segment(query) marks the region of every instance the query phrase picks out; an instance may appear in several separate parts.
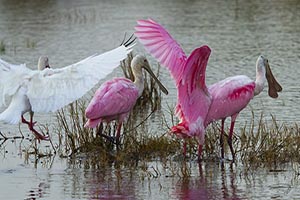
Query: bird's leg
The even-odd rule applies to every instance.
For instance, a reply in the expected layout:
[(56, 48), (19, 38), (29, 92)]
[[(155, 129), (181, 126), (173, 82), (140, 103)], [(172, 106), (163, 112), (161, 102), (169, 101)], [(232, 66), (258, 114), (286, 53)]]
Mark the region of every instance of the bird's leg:
[(21, 119), (22, 123), (27, 124), (29, 127), (30, 123), (30, 122), (25, 119), (23, 115), (21, 115)]
[(49, 140), (49, 137), (47, 136), (45, 136), (41, 134), (37, 131), (35, 130), (33, 126), (37, 123), (35, 122), (33, 122), (33, 117), (34, 113), (32, 112), (30, 112), (30, 120), (29, 122), (25, 119), (23, 115), (21, 116), (22, 120), (22, 123), (24, 123), (28, 125), (30, 131), (31, 130), (35, 136), (38, 140)]
[(221, 150), (221, 159), (224, 159), (224, 127), (225, 119), (222, 119), (221, 126), (220, 142)]
[(186, 156), (186, 149), (187, 143), (185, 139), (184, 138), (183, 149), (183, 153), (184, 159)]
[(234, 126), (236, 117), (238, 116), (236, 115), (234, 116), (232, 116), (231, 119), (231, 124), (229, 133), (228, 138), (228, 145), (229, 145), (232, 156), (233, 163), (235, 160), (235, 156), (232, 144), (232, 139)]
[(122, 124), (122, 122), (119, 122), (118, 124), (116, 136), (116, 142), (117, 148), (119, 148), (120, 140), (120, 135)]
[(203, 145), (199, 143), (198, 146), (198, 161), (199, 163), (202, 159), (201, 158), (202, 153), (202, 149)]

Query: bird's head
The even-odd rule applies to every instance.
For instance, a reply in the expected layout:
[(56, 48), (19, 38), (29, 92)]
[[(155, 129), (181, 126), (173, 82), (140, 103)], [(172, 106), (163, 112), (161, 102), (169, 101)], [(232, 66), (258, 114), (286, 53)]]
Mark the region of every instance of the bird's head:
[(44, 56), (42, 56), (39, 58), (38, 65), (38, 70), (44, 70), (46, 68), (50, 68), (49, 63), (48, 57)]
[(262, 56), (259, 56), (256, 63), (257, 71), (257, 72), (261, 72), (266, 75), (265, 76), (267, 80), (269, 88), (268, 92), (270, 97), (275, 98), (279, 97), (278, 96), (278, 92), (282, 91), (282, 87), (281, 86), (276, 80), (271, 70), (268, 59), (261, 55)]
[(151, 69), (150, 65), (146, 57), (142, 55), (137, 55), (132, 59), (131, 64), (132, 69), (135, 76), (138, 74), (140, 74), (141, 77), (142, 75), (142, 68), (146, 70), (157, 83), (163, 93), (168, 94), (168, 91), (162, 84), (158, 79)]

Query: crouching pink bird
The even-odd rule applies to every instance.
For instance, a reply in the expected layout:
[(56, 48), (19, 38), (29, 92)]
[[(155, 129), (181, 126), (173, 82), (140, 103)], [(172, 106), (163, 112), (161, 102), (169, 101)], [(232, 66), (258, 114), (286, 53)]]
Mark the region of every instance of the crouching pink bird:
[(85, 114), (88, 119), (85, 125), (85, 127), (95, 128), (100, 122), (104, 122), (108, 123), (113, 120), (117, 120), (118, 124), (116, 136), (116, 143), (119, 144), (119, 140), (122, 123), (123, 123), (136, 103), (137, 99), (141, 96), (144, 89), (144, 79), (142, 69), (145, 69), (154, 79), (158, 84), (161, 90), (166, 94), (168, 94), (167, 90), (161, 83), (153, 73), (147, 60), (144, 56), (138, 55), (132, 59), (131, 64), (132, 69), (134, 77), (134, 82), (129, 79), (120, 77), (107, 81), (101, 85), (99, 89), (95, 92), (94, 96), (86, 109)]
[[(205, 72), (207, 64), (211, 51), (208, 46), (202, 46), (194, 50), (189, 57), (187, 57), (180, 46), (160, 24), (151, 19), (146, 20), (138, 20), (135, 34), (139, 40), (144, 46), (163, 66), (167, 67), (175, 80), (177, 91), (177, 97), (176, 114), (180, 120), (180, 123), (171, 128), (171, 132), (182, 138), (192, 137), (196, 137), (198, 141), (198, 159), (200, 159), (202, 152), (202, 147), (204, 143), (205, 129), (205, 120), (208, 113), (211, 102), (211, 96), (209, 93), (205, 83)], [(186, 153), (186, 143), (184, 140), (184, 156)]]
[(259, 56), (256, 63), (256, 79), (255, 81), (246, 76), (242, 75), (230, 77), (209, 86), (208, 89), (209, 92), (212, 97), (212, 102), (207, 116), (205, 122), (205, 126), (214, 121), (222, 119), (221, 130), (220, 142), (221, 148), (221, 154), (222, 160), (224, 157), (224, 144), (223, 140), (224, 132), (224, 123), (226, 118), (230, 116), (231, 118), (231, 124), (228, 137), (228, 142), (229, 146), (232, 156), (233, 161), (235, 160), (235, 156), (232, 144), (232, 139), (234, 126), (236, 118), (241, 110), (243, 110), (248, 104), (252, 98), (262, 92), (266, 81), (268, 82), (269, 90), (269, 96), (273, 98), (278, 98), (278, 92), (282, 91), (282, 87), (280, 85), (276, 80), (273, 75), (271, 70), (267, 59), (262, 56)]

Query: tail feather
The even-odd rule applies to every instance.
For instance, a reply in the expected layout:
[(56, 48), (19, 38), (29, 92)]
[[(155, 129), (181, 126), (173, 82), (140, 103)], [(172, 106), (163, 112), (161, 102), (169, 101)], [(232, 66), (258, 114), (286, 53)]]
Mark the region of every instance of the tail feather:
[(101, 118), (97, 119), (88, 119), (88, 120), (84, 126), (84, 127), (88, 128), (87, 127), (91, 128), (95, 128), (102, 120)]

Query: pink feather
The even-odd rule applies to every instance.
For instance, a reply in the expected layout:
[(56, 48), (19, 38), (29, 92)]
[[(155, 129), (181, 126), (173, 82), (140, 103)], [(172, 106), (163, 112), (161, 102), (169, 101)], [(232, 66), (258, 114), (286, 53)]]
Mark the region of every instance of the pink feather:
[(86, 117), (89, 119), (85, 126), (93, 128), (97, 125), (96, 122), (100, 123), (100, 121), (104, 121), (109, 122), (112, 120), (118, 120), (123, 123), (124, 118), (127, 117), (130, 111), (134, 106), (138, 97), (138, 89), (131, 80), (124, 78), (115, 78), (102, 84), (100, 88), (96, 91), (94, 96), (86, 109)]
[(211, 102), (211, 98), (208, 92), (205, 82), (205, 75), (206, 67), (211, 51), (208, 46), (203, 46), (194, 50), (188, 58), (187, 57), (180, 46), (161, 25), (151, 19), (146, 20), (138, 20), (135, 34), (139, 40), (144, 46), (146, 50), (160, 62), (164, 66), (169, 69), (170, 72), (175, 80), (178, 92), (177, 97), (176, 113), (181, 122), (170, 130), (177, 135), (183, 138), (194, 136), (198, 137), (199, 143), (198, 155), (200, 157), (204, 140), (205, 129), (204, 124)]

